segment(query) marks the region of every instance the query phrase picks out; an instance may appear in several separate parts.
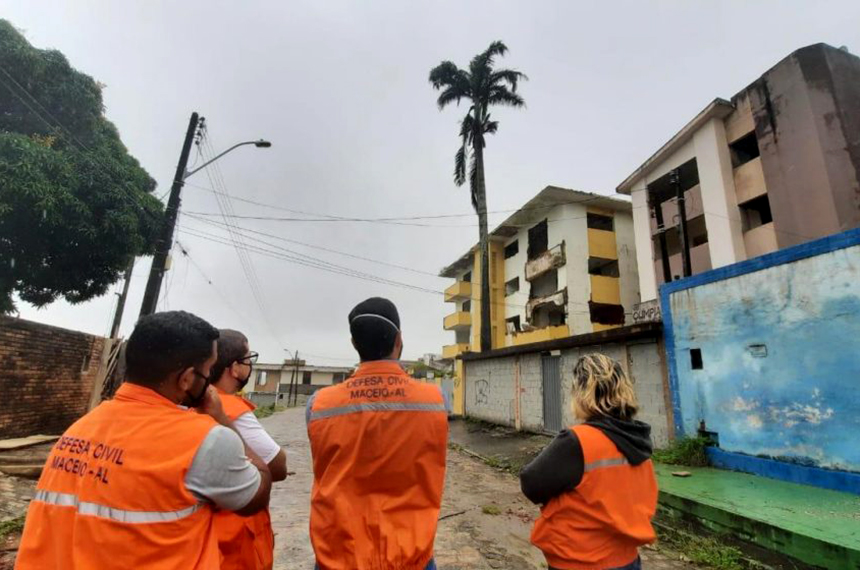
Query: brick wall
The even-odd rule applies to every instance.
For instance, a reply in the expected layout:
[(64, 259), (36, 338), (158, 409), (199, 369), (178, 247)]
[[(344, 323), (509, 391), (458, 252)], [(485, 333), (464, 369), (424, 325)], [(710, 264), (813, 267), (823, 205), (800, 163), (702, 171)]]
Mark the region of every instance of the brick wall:
[[(465, 362), (465, 407), (467, 416), (516, 427), (517, 412), (516, 367), (519, 360), (519, 384), (520, 429), (544, 432), (543, 401), (543, 388), (540, 353), (525, 353), (514, 356), (505, 356)], [(665, 446), (671, 437), (666, 408), (666, 376), (661, 344), (656, 340), (644, 341), (604, 344), (560, 350), (561, 390), (562, 411), (565, 425), (575, 424), (571, 399), (573, 368), (579, 356), (592, 352), (601, 352), (621, 363), (633, 379), (640, 406), (638, 418), (652, 426), (652, 438), (656, 446)]]
[(87, 412), (92, 389), (99, 367), (105, 339), (87, 334), (0, 315), (0, 387), (3, 403), (0, 407), (0, 439), (37, 434), (60, 434), (76, 420)]

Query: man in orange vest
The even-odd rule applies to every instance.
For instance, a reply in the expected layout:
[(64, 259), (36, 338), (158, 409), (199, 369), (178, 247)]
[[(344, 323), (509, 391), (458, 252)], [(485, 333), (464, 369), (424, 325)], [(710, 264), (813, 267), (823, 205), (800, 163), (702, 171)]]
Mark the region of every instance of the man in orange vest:
[[(213, 522), (213, 506), (249, 516), (267, 507), (272, 481), (267, 465), (253, 451), (245, 447), (223, 410), (216, 391), (209, 384), (210, 370), (216, 359), (217, 329), (193, 314), (178, 311), (154, 314), (139, 319), (126, 347), (127, 378), (112, 400), (104, 402), (72, 425), (55, 444), (45, 465), (27, 516), (16, 563), (17, 570), (140, 568), (160, 570), (218, 570), (219, 554)], [(197, 408), (198, 414), (180, 406)]]
[[(225, 412), (245, 442), (268, 466), (273, 482), (284, 480), (287, 475), (286, 454), (265, 430), (253, 412), (255, 405), (237, 394), (248, 384), (258, 354), (250, 351), (248, 341), (244, 334), (234, 330), (222, 329), (217, 343), (218, 357), (212, 369), (213, 385), (218, 392)], [(242, 517), (228, 510), (216, 512), (215, 523), (221, 557), (221, 570), (270, 570), (273, 565), (274, 538), (268, 507), (249, 517)]]
[(433, 548), (444, 483), (448, 428), (445, 402), (439, 387), (414, 380), (406, 374), (398, 362), (403, 346), (398, 313), (392, 302), (381, 298), (371, 298), (357, 305), (349, 315), (350, 333), (361, 362), (354, 375), (343, 383), (320, 390), (308, 401), (306, 414), (313, 461), (314, 480), (311, 500), (310, 533), (318, 567), (322, 570), (417, 570), (434, 569)]

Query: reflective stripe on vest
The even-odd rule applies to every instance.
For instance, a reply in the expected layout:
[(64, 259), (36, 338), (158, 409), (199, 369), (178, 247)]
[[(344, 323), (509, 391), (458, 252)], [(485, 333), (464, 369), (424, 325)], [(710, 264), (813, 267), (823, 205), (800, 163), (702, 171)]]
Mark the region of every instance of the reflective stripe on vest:
[(600, 460), (585, 464), (584, 468), (584, 472), (589, 472), (601, 468), (626, 465), (630, 465), (629, 464), (628, 460), (624, 458), (614, 458), (610, 459), (606, 459)]
[(353, 404), (316, 411), (311, 410), (307, 421), (313, 421), (348, 414), (362, 412), (414, 411), (427, 412), (446, 412), (445, 404), (400, 402), (365, 402), (367, 403)]
[(191, 515), (201, 507), (200, 503), (178, 511), (129, 511), (89, 502), (80, 501), (76, 495), (42, 490), (38, 490), (32, 500), (62, 507), (75, 507), (80, 514), (98, 517), (129, 524), (144, 524), (175, 521)]

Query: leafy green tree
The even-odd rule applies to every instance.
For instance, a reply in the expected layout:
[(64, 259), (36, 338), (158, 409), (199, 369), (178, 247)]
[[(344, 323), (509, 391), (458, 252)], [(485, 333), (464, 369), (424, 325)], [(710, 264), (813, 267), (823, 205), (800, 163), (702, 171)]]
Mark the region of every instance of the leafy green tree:
[(156, 183), (122, 144), (116, 127), (105, 118), (100, 84), (72, 67), (60, 51), (35, 49), (8, 21), (0, 20), (0, 314), (14, 312), (13, 292), (34, 305), (43, 306), (61, 297), (75, 304), (105, 293), (118, 279), (132, 257), (151, 253), (162, 218), (163, 205), (152, 194)]
[(485, 51), (472, 59), (468, 69), (460, 69), (452, 61), (444, 61), (430, 71), (429, 80), (434, 88), (441, 91), (437, 101), (440, 111), (451, 103), (459, 104), (464, 99), (470, 103), (467, 113), (461, 122), (460, 130), (461, 144), (455, 156), (454, 182), (461, 187), (467, 180), (467, 162), (469, 169), (468, 178), (472, 204), (479, 218), (479, 239), (481, 259), (481, 351), (491, 350), (489, 250), (486, 189), (484, 163), (485, 135), (497, 133), (498, 122), (491, 119), (489, 110), (492, 105), (499, 105), (519, 108), (525, 105), (524, 99), (517, 93), (518, 83), (528, 78), (519, 71), (507, 69), (494, 69), (495, 58), (504, 56), (508, 48), (500, 41), (495, 41)]

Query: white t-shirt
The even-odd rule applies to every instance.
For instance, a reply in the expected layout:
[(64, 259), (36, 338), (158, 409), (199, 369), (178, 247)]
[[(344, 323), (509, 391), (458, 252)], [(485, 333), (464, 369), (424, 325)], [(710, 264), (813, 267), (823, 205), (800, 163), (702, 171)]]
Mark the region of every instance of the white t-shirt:
[(282, 449), (265, 430), (254, 413), (249, 411), (241, 415), (235, 420), (233, 424), (246, 444), (267, 464), (275, 458)]
[(211, 429), (196, 453), (185, 479), (186, 488), (200, 500), (213, 503), (220, 508), (233, 511), (242, 509), (249, 503), (256, 493), (261, 482), (261, 477), (257, 468), (253, 465), (245, 454), (244, 445), (237, 432), (218, 424)]

